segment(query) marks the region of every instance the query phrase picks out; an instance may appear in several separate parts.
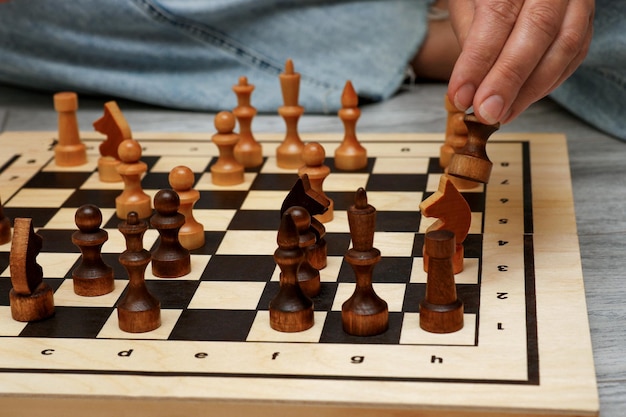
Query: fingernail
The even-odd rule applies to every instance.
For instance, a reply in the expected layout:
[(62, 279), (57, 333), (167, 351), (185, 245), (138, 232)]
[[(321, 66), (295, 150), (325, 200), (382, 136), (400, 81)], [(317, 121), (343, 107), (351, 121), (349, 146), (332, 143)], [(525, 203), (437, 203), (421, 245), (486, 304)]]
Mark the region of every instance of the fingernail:
[(476, 88), (471, 84), (463, 84), (457, 91), (454, 97), (454, 103), (455, 107), (461, 111), (467, 110), (472, 104), (476, 90)]
[(478, 110), (479, 115), (486, 120), (489, 124), (493, 124), (497, 123), (500, 119), (501, 114), (504, 108), (504, 101), (502, 97), (498, 95), (493, 95), (484, 100), (480, 106)]

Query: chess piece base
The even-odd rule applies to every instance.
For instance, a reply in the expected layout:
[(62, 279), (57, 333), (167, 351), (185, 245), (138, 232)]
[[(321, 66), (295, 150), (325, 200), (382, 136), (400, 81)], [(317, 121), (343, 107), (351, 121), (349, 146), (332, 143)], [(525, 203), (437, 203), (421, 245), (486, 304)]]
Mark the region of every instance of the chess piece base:
[(492, 167), (492, 163), (489, 161), (469, 155), (455, 154), (452, 158), (448, 167), (448, 174), (454, 176), (467, 180), (483, 183), (488, 183)]
[(17, 293), (13, 289), (9, 292), (9, 296), (12, 316), (14, 320), (22, 322), (28, 322), (40, 320), (50, 317), (54, 314), (54, 307), (53, 290), (46, 283), (42, 282), (32, 294), (25, 295)]
[(463, 302), (458, 299), (452, 303), (443, 305), (436, 305), (423, 301), (420, 304), (419, 316), (420, 322), (420, 327), (424, 330), (433, 333), (450, 333), (455, 332), (463, 328), (464, 321), (463, 318)]

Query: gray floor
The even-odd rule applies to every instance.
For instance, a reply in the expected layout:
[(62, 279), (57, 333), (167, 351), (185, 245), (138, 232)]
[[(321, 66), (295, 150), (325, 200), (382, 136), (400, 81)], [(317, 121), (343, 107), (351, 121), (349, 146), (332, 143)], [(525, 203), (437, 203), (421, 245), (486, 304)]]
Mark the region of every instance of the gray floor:
[[(625, 188), (623, 182), (626, 177), (626, 144), (603, 134), (573, 117), (549, 100), (544, 100), (533, 106), (515, 121), (501, 129), (507, 132), (557, 132), (567, 134), (574, 191), (577, 222), (600, 398), (602, 417), (623, 417), (626, 412), (626, 281), (624, 277), (626, 269), (626, 258), (623, 251), (626, 246)], [(389, 101), (364, 107), (358, 125), (358, 132), (441, 132), (445, 123), (446, 114), (441, 103), (446, 87), (442, 85), (419, 85), (408, 88)], [(55, 130), (57, 122), (50, 95), (0, 86), (0, 130)], [(211, 115), (155, 108), (125, 101), (118, 101), (133, 131), (186, 131), (213, 132), (213, 121)], [(304, 114), (299, 127), (302, 132), (341, 132), (341, 122), (334, 116), (317, 116)], [(104, 98), (80, 98), (79, 124), (83, 130), (91, 129), (91, 123), (101, 115)], [(261, 115), (254, 119), (254, 131), (275, 132), (284, 130), (284, 122), (276, 115)]]

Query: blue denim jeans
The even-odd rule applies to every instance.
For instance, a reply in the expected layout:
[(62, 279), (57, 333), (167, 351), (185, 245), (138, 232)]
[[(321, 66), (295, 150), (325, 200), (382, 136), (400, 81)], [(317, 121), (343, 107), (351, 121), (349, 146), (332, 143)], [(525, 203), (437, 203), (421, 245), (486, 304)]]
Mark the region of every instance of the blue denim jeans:
[[(419, 48), (426, 34), (428, 0), (110, 0), (103, 2), (88, 0), (13, 0), (0, 5), (0, 82), (51, 91), (72, 90), (82, 93), (111, 95), (163, 106), (194, 110), (215, 111), (234, 108), (237, 100), (231, 88), (242, 74), (256, 87), (252, 98), (254, 106), (261, 112), (274, 112), (282, 103), (278, 79), (287, 58), (292, 58), (301, 76), (300, 101), (308, 113), (329, 113), (337, 111), (345, 81), (350, 79), (360, 95), (371, 100), (384, 100), (394, 93), (404, 78), (406, 65)], [(588, 57), (576, 73), (552, 94), (553, 98), (578, 116), (606, 132), (626, 140), (626, 1), (597, 0), (595, 35)]]
[(594, 35), (587, 58), (572, 76), (551, 94), (552, 98), (575, 115), (604, 132), (626, 140), (626, 1), (604, 0), (596, 0), (596, 13), (594, 21)]
[(252, 98), (253, 104), (259, 111), (274, 112), (283, 103), (277, 74), (283, 71), (286, 59), (292, 58), (297, 72), (301, 73), (300, 100), (307, 112), (335, 112), (340, 105), (340, 96), (346, 80), (350, 79), (360, 95), (373, 100), (385, 99), (393, 94), (402, 82), (407, 64), (418, 49), (426, 33), (428, 0), (333, 1), (323, 0), (208, 0), (201, 1), (163, 0), (110, 0), (103, 2), (88, 0), (13, 0), (0, 5), (0, 81), (52, 91), (62, 90), (111, 95), (174, 108), (215, 111), (234, 108), (237, 100), (231, 88), (243, 74), (255, 88)]

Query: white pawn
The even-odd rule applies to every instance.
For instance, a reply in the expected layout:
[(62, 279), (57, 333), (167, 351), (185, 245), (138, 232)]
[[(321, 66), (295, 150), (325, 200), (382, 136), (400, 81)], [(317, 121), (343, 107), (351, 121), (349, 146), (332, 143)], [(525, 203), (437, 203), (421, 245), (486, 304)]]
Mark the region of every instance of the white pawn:
[(235, 117), (232, 112), (222, 111), (215, 116), (214, 123), (217, 133), (212, 136), (212, 140), (217, 146), (219, 150), (219, 159), (210, 167), (212, 184), (223, 186), (236, 185), (244, 182), (244, 166), (234, 158), (234, 148), (241, 136), (233, 132), (236, 121)]
[(193, 207), (200, 198), (200, 192), (192, 188), (195, 180), (194, 174), (191, 169), (185, 166), (177, 166), (170, 171), (168, 179), (171, 187), (179, 195), (180, 201), (178, 212), (185, 216), (185, 223), (180, 229), (178, 234), (181, 245), (188, 250), (192, 250), (204, 246), (205, 240), (204, 229), (203, 225), (194, 218), (193, 211)]

